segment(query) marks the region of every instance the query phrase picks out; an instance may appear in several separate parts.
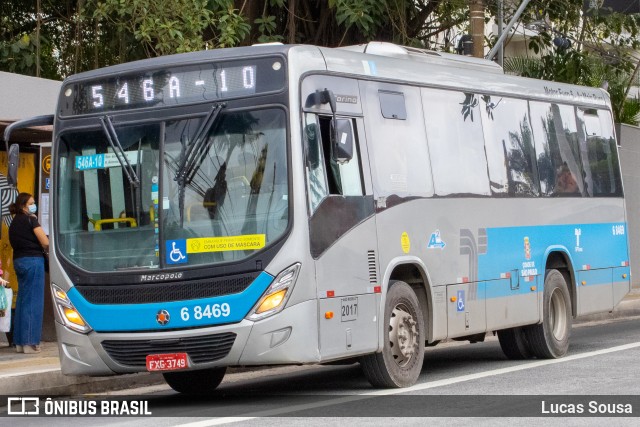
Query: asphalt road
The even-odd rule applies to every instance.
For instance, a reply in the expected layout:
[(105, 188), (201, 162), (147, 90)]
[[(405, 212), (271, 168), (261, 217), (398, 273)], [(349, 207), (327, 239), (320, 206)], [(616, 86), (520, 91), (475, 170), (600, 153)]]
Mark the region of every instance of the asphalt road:
[[(512, 361), (505, 358), (496, 339), (491, 338), (483, 343), (471, 344), (455, 343), (428, 349), (421, 377), (416, 385), (408, 389), (376, 390), (371, 388), (357, 365), (287, 368), (236, 375), (233, 382), (225, 380), (218, 389), (216, 395), (205, 399), (182, 396), (165, 387), (160, 386), (126, 391), (126, 395), (90, 396), (89, 399), (102, 398), (109, 400), (132, 399), (146, 402), (152, 415), (138, 418), (61, 417), (46, 419), (49, 426), (113, 425), (124, 426), (164, 426), (201, 427), (225, 424), (265, 426), (300, 425), (424, 425), (427, 416), (431, 425), (530, 425), (539, 423), (563, 425), (602, 425), (615, 417), (615, 425), (636, 425), (640, 409), (640, 318), (579, 325), (573, 329), (569, 354), (563, 359)], [(35, 425), (36, 418), (15, 417), (11, 419), (11, 426)], [(0, 418), (0, 425), (9, 418)]]

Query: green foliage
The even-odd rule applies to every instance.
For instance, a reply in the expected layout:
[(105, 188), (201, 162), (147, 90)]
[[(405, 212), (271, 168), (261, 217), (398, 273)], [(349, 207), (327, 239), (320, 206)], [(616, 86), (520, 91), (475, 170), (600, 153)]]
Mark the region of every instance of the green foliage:
[(385, 2), (377, 0), (329, 0), (329, 7), (336, 9), (336, 20), (339, 25), (342, 25), (348, 29), (354, 26), (364, 35), (369, 37), (375, 34), (379, 25), (383, 22), (382, 17), (385, 11)]
[[(206, 0), (88, 0), (86, 13), (91, 13), (90, 18), (95, 19), (103, 25), (113, 25), (121, 32), (131, 34), (135, 40), (142, 43), (148, 56), (156, 56), (204, 49), (209, 46), (214, 47), (224, 47), (236, 45), (248, 33), (249, 27), (233, 8), (233, 2), (218, 0), (211, 2)], [(211, 35), (205, 40), (205, 34)]]
[(282, 35), (276, 34), (277, 28), (276, 16), (271, 15), (265, 16), (255, 19), (254, 23), (258, 25), (258, 31), (260, 32), (260, 36), (258, 38), (258, 43), (278, 42), (282, 42), (284, 38)]

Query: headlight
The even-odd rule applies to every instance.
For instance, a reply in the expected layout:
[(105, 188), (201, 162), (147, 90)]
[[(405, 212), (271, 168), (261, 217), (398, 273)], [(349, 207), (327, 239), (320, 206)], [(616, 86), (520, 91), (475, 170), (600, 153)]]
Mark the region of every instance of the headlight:
[(86, 322), (75, 308), (69, 299), (66, 293), (60, 289), (57, 285), (53, 284), (51, 286), (55, 306), (62, 321), (67, 327), (81, 333), (89, 333), (92, 329)]
[(253, 320), (258, 320), (263, 319), (277, 313), (283, 309), (289, 297), (297, 279), (301, 264), (297, 263), (284, 270), (277, 276), (272, 284), (266, 290), (262, 297), (250, 312), (246, 319)]

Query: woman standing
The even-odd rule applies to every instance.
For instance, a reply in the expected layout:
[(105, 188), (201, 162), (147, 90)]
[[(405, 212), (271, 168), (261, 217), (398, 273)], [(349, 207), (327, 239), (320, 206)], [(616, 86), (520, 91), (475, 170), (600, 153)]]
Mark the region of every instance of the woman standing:
[(42, 331), (44, 300), (44, 256), (43, 251), (48, 251), (49, 240), (36, 217), (37, 208), (33, 196), (28, 193), (20, 193), (17, 197), (15, 203), (11, 204), (9, 208), (14, 217), (9, 229), (9, 238), (13, 251), (13, 262), (18, 281), (18, 290), (15, 313), (13, 339), (18, 353), (34, 354), (40, 352), (40, 342)]

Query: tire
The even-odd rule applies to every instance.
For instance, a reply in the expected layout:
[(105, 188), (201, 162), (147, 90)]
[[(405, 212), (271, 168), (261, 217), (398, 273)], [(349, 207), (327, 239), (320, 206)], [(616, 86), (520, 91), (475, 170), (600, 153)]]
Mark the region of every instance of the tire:
[(558, 270), (552, 269), (547, 271), (544, 286), (543, 309), (543, 324), (533, 325), (526, 328), (526, 337), (531, 351), (536, 358), (547, 359), (559, 358), (565, 355), (568, 349), (572, 323), (571, 302), (566, 282), (562, 274)]
[(379, 388), (397, 388), (411, 386), (416, 382), (421, 372), (424, 358), (425, 338), (424, 318), (416, 295), (409, 285), (401, 281), (391, 282), (387, 295), (384, 316), (385, 333), (384, 344), (382, 352), (363, 356), (360, 361), (364, 374), (373, 386)]
[(525, 330), (519, 327), (517, 328), (512, 328), (498, 331), (498, 338), (502, 349), (507, 358), (513, 360), (522, 360), (530, 358), (532, 356), (526, 336)]
[(226, 367), (215, 368), (200, 370), (173, 372), (164, 372), (163, 376), (167, 384), (174, 390), (180, 393), (191, 395), (204, 395), (211, 394), (218, 386), (222, 381), (226, 372)]

